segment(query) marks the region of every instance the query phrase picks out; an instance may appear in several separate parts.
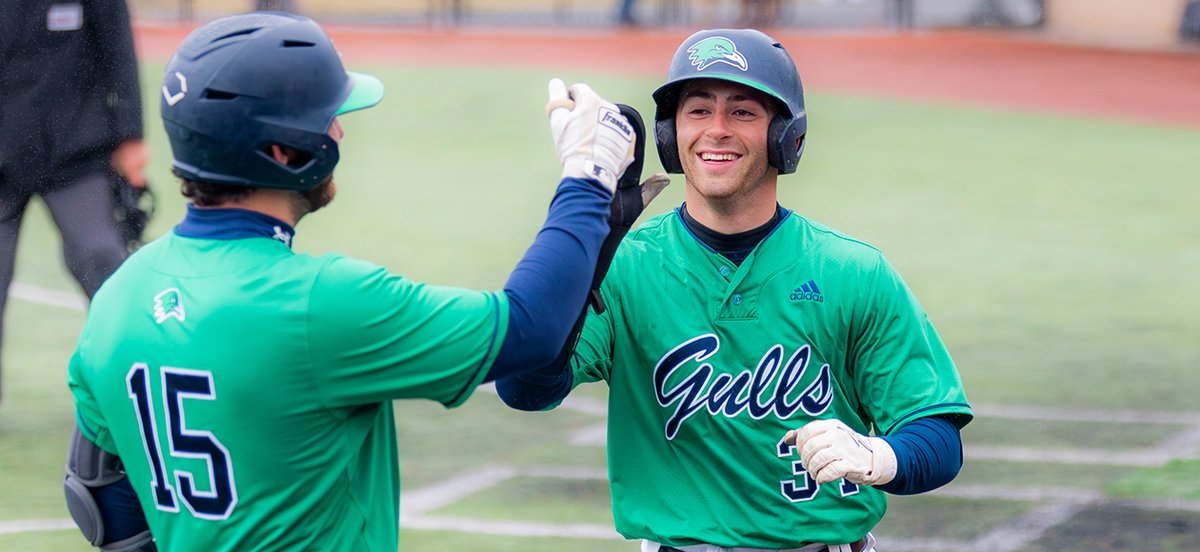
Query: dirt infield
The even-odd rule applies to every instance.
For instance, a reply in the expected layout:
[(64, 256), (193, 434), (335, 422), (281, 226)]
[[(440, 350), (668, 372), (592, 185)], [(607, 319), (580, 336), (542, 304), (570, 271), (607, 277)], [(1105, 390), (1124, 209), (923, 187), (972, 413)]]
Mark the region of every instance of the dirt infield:
[[(1200, 129), (1200, 53), (1109, 50), (1047, 43), (1018, 33), (935, 32), (915, 34), (835, 34), (776, 30), (771, 33), (793, 52), (808, 91), (847, 93), (889, 98), (953, 103), (971, 106), (996, 106), (1051, 113), (1104, 117)], [(661, 76), (677, 44), (690, 32), (682, 29), (533, 31), (516, 29), (332, 27), (329, 32), (349, 63), (388, 63), (427, 66), (461, 65), (466, 66), (562, 67)], [(136, 24), (138, 50), (144, 59), (165, 59), (187, 33), (188, 27)]]

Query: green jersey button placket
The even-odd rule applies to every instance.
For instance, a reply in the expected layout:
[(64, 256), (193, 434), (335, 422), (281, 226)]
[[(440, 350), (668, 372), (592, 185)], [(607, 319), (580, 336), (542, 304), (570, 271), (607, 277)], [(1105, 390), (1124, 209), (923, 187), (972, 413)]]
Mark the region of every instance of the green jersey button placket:
[[(721, 302), (718, 319), (756, 319), (756, 310), (750, 299), (754, 296), (753, 291), (748, 298), (742, 283), (749, 272), (747, 264), (743, 263), (742, 267), (734, 268), (722, 264), (717, 271), (728, 278), (728, 284)], [(740, 286), (744, 289), (739, 290)]]

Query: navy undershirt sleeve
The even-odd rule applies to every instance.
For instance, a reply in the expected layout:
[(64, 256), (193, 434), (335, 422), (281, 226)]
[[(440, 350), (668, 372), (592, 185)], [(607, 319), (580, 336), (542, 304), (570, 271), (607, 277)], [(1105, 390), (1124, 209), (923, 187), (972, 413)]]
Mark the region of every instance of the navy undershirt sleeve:
[[(555, 359), (543, 367), (496, 380), (496, 390), (503, 402), (511, 408), (524, 411), (539, 411), (544, 410), (564, 399), (572, 391), (573, 373), (569, 368), (569, 362), (574, 350), (575, 342), (563, 348)], [(570, 335), (577, 339), (586, 316), (581, 315)]]
[(959, 427), (946, 416), (931, 416), (917, 419), (900, 427), (891, 435), (883, 437), (892, 447), (896, 454), (898, 465), (897, 475), (891, 482), (875, 487), (892, 494), (907, 495), (923, 493), (937, 488), (953, 480), (963, 464), (962, 443)]
[(127, 478), (123, 478), (118, 481), (102, 487), (89, 489), (100, 510), (104, 528), (105, 541), (101, 544), (108, 544), (129, 538), (148, 529), (148, 525), (135, 492)]
[(584, 307), (600, 248), (609, 231), (608, 218), (612, 196), (599, 182), (591, 179), (564, 178), (551, 204), (546, 223), (509, 277), (504, 289), (510, 303), (508, 330), (494, 363), (484, 381), (491, 381), (549, 365), (559, 356), (565, 342)]

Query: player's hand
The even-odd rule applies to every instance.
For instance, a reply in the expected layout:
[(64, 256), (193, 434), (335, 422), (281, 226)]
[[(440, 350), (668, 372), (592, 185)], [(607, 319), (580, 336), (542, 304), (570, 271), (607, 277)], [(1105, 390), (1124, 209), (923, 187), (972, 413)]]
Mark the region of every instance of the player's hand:
[(114, 150), (111, 157), (110, 163), (114, 170), (128, 182), (130, 186), (137, 188), (146, 188), (146, 182), (144, 171), (150, 156), (148, 148), (141, 139), (132, 139), (121, 142)]
[(862, 436), (839, 420), (818, 420), (809, 423), (797, 430), (789, 430), (783, 439), (786, 443), (795, 445), (800, 454), (802, 465), (820, 485), (843, 477), (853, 483), (863, 485), (880, 485), (891, 481), (897, 473), (897, 458), (891, 446), (882, 438)]
[(589, 178), (596, 179), (611, 192), (615, 192), (617, 180), (633, 160), (635, 134), (632, 127), (613, 103), (607, 101), (599, 96), (586, 84), (574, 84), (568, 89), (561, 79), (554, 78), (549, 83), (549, 98), (546, 109), (550, 119), (551, 134), (563, 166), (563, 177)]

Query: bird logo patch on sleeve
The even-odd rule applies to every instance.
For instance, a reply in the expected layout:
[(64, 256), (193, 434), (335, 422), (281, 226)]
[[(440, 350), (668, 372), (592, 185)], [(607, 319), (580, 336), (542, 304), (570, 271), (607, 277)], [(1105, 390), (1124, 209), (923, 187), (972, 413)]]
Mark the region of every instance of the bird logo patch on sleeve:
[(161, 292), (155, 296), (154, 309), (155, 318), (157, 323), (161, 324), (169, 318), (173, 317), (181, 321), (185, 321), (185, 311), (182, 303), (180, 291), (176, 288), (170, 288)]

